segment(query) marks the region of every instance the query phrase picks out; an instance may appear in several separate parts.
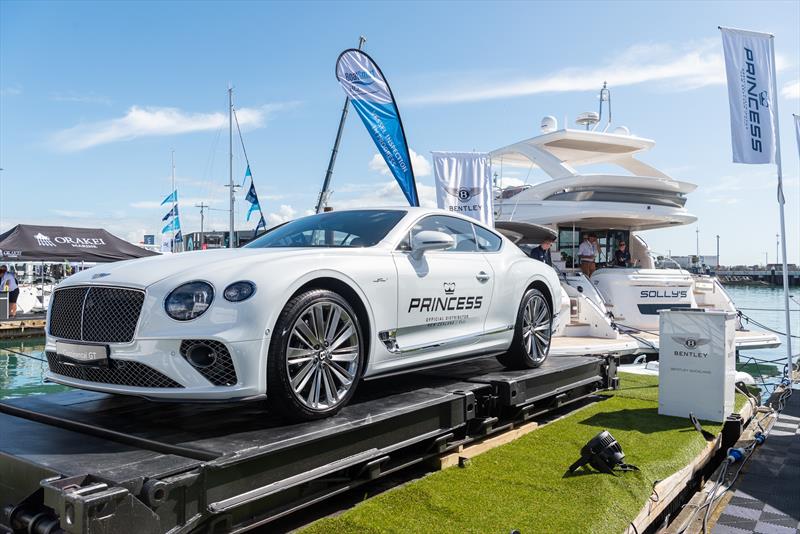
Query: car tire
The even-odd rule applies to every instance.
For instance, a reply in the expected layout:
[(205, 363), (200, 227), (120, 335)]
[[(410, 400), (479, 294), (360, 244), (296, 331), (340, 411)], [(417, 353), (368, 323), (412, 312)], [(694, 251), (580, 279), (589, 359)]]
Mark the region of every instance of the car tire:
[(297, 421), (319, 419), (333, 415), (349, 402), (357, 387), (366, 358), (363, 333), (356, 313), (348, 301), (337, 293), (323, 289), (313, 289), (296, 296), (287, 303), (278, 318), (270, 344), (267, 362), (267, 400), (270, 411), (284, 418)]
[(509, 350), (505, 353), (498, 356), (498, 360), (506, 367), (514, 369), (526, 369), (537, 368), (543, 364), (549, 353), (552, 334), (552, 311), (548, 302), (544, 295), (539, 289), (528, 289), (520, 303), (516, 320), (514, 336)]

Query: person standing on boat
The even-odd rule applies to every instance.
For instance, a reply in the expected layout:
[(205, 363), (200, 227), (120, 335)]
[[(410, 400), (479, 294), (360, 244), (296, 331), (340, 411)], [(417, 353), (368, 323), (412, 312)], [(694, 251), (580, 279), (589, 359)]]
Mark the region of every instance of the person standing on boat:
[(554, 240), (546, 238), (541, 242), (541, 244), (531, 250), (530, 257), (536, 260), (541, 261), (552, 267), (552, 261), (550, 249)]
[(618, 267), (628, 267), (631, 263), (631, 257), (630, 253), (627, 249), (625, 241), (619, 241), (617, 247), (618, 247), (614, 254), (614, 265)]
[(584, 236), (584, 240), (580, 245), (578, 251), (580, 262), (581, 271), (589, 278), (596, 271), (596, 256), (599, 252), (599, 248), (597, 242), (597, 238), (595, 234), (591, 233)]
[(16, 317), (17, 301), (19, 294), (18, 284), (12, 272), (8, 272), (6, 265), (0, 265), (0, 291), (9, 292), (9, 317)]

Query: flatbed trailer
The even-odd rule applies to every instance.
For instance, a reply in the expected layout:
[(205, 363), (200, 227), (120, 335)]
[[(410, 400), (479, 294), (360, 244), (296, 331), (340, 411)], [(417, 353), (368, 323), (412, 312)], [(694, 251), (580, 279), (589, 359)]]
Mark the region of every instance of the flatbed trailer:
[(239, 532), (258, 527), (353, 488), (530, 419), (601, 390), (617, 387), (616, 358), (605, 356), (551, 357), (537, 370), (506, 371), (491, 357), (419, 373), (362, 383), (354, 400), (336, 416), (315, 422), (288, 424), (266, 413), (263, 402), (217, 403), (156, 403), (137, 398), (76, 391), (6, 400), (0, 403), (0, 533)]

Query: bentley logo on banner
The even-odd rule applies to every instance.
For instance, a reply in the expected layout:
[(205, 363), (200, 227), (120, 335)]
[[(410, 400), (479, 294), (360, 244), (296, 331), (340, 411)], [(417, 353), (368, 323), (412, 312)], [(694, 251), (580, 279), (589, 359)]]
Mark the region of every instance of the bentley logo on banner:
[(491, 184), (491, 164), (488, 154), (471, 152), (432, 152), (437, 195), (437, 206), (448, 211), (470, 216), (493, 228), (493, 192)]

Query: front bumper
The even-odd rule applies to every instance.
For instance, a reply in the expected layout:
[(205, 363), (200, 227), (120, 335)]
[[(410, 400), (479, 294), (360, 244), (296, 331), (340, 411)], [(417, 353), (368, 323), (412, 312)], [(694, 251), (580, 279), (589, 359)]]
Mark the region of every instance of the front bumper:
[[(133, 395), (157, 399), (188, 400), (221, 400), (245, 398), (266, 394), (266, 339), (236, 342), (225, 342), (219, 339), (227, 348), (236, 372), (236, 383), (231, 385), (215, 385), (181, 355), (180, 350), (182, 339), (143, 339), (124, 344), (109, 344), (109, 369), (125, 369), (127, 361), (142, 364), (169, 379), (160, 381), (160, 386), (165, 382), (173, 383), (170, 387), (146, 387), (104, 382), (103, 373), (91, 372), (74, 373), (70, 376), (50, 370), (46, 375), (47, 379), (57, 383), (82, 389), (119, 394)], [(56, 339), (48, 335), (45, 349), (48, 354), (54, 354), (56, 350)]]

